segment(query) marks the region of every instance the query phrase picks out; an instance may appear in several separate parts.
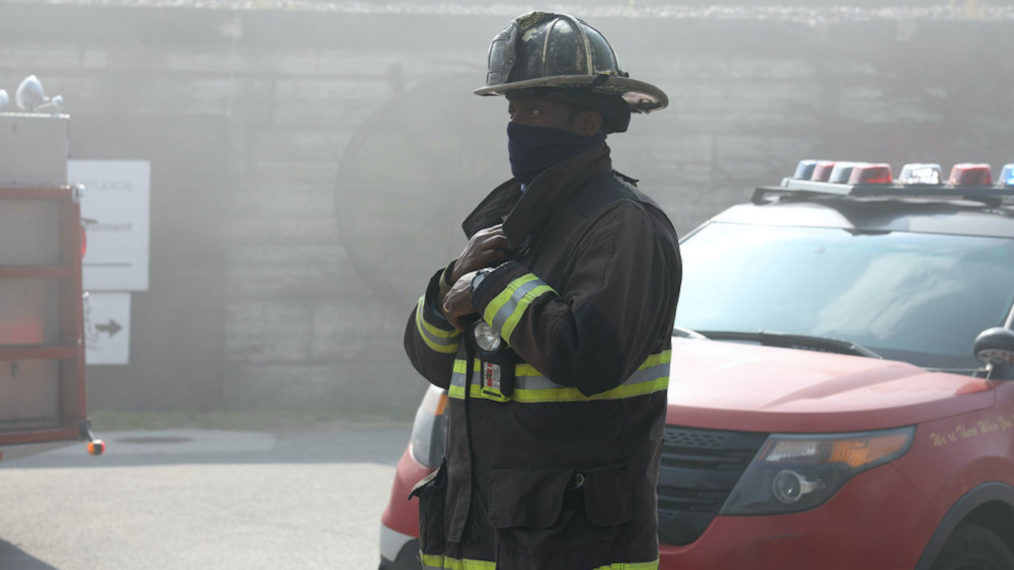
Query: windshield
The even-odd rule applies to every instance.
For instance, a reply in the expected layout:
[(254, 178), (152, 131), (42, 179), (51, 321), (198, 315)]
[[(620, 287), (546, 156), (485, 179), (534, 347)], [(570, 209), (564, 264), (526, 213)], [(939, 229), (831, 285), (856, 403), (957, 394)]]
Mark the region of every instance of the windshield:
[(677, 326), (702, 331), (778, 332), (836, 338), (860, 344), (884, 356), (935, 369), (970, 370), (981, 366), (972, 353), (973, 339), (986, 328), (1002, 325), (1014, 301), (1014, 239), (898, 232), (858, 233), (832, 228), (782, 227), (711, 223), (682, 243), (684, 279), (676, 320)]

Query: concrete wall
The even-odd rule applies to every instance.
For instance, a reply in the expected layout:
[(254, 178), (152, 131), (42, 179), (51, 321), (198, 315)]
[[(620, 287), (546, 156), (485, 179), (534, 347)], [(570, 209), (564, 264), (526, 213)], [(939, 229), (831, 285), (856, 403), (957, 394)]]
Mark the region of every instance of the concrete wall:
[[(336, 12), (0, 4), (0, 86), (12, 92), (22, 77), (35, 72), (51, 94), (62, 93), (72, 120), (74, 158), (152, 160), (152, 286), (135, 296), (131, 364), (126, 367), (89, 367), (93, 407), (128, 409), (205, 408), (308, 408), (347, 414), (406, 415), (424, 388), (401, 354), (400, 339), (405, 320), (429, 275), (463, 247), (457, 221), (506, 174), (503, 101), (471, 96), (483, 77), (487, 42), (509, 19), (499, 15), (363, 14)], [(629, 133), (611, 137), (616, 168), (641, 180), (685, 233), (719, 209), (748, 197), (753, 185), (778, 182), (802, 157), (902, 162), (1014, 162), (1014, 65), (1009, 21), (895, 17), (871, 11), (871, 17), (804, 23), (786, 19), (744, 20), (715, 14), (660, 18), (605, 17), (592, 21), (611, 40), (628, 72), (669, 92), (671, 109), (634, 119)]]

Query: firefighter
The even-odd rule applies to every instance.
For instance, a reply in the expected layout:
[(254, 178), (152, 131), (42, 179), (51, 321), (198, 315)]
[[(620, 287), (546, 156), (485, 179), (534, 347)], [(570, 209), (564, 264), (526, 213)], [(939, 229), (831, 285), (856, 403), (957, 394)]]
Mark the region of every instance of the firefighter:
[(486, 84), (476, 95), (504, 95), (508, 103), (508, 152), (513, 178), (494, 189), (462, 222), (468, 241), (461, 255), (435, 274), (410, 317), (403, 342), (412, 364), (427, 380), (448, 391), (448, 430), (444, 463), (412, 491), (420, 500), (421, 555), (424, 568), (523, 570), (655, 569), (658, 565), (656, 492), (669, 370), (671, 335), (681, 279), (681, 263), (675, 230), (661, 209), (635, 187), (636, 181), (613, 170), (605, 135), (627, 130), (631, 114), (664, 108), (668, 99), (658, 87), (631, 79), (619, 69), (613, 49), (599, 31), (571, 15), (533, 11), (517, 18), (492, 40)]

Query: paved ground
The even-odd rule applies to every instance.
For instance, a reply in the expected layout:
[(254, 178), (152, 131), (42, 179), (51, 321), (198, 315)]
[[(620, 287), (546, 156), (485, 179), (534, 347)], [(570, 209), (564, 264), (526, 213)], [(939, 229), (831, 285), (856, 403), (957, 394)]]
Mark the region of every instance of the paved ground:
[(361, 427), (332, 425), (273, 433), (205, 431), (118, 432), (101, 434), (110, 446), (105, 457), (88, 457), (81, 445), (0, 465), (0, 570), (334, 569), (375, 569), (378, 561), (378, 528), (380, 515), (387, 501), (395, 465), (409, 437), (409, 425)]

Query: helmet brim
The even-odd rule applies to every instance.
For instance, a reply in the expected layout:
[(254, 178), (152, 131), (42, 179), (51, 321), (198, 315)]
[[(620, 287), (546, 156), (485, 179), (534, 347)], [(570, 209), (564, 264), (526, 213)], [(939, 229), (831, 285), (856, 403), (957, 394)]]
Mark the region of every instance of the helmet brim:
[(585, 89), (603, 93), (620, 95), (629, 105), (631, 112), (644, 113), (664, 109), (668, 104), (668, 98), (662, 90), (648, 83), (616, 75), (565, 75), (536, 78), (489, 86), (474, 90), (474, 94), (482, 96), (491, 96), (504, 95), (508, 92), (543, 87)]

